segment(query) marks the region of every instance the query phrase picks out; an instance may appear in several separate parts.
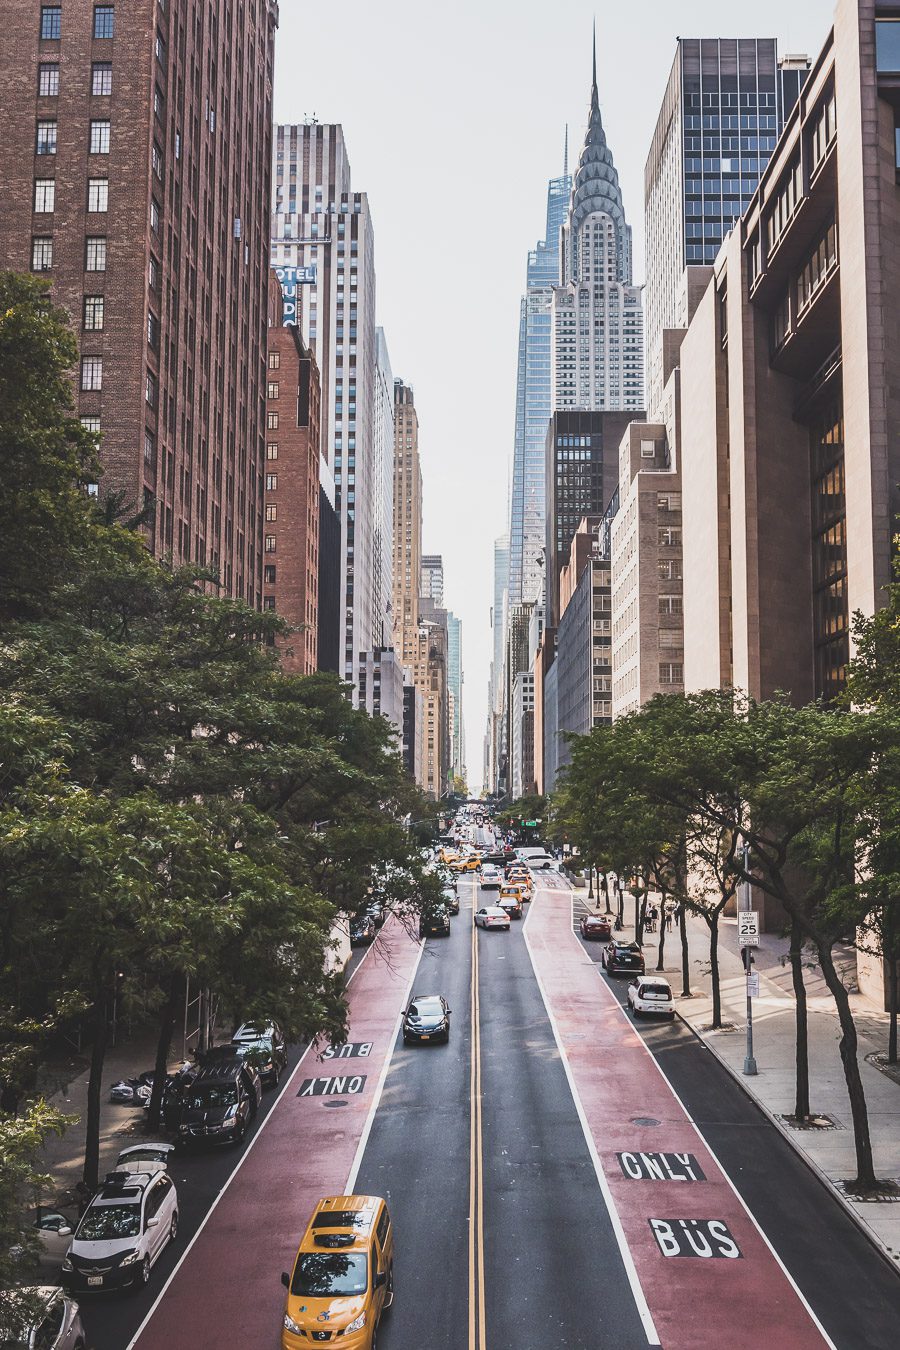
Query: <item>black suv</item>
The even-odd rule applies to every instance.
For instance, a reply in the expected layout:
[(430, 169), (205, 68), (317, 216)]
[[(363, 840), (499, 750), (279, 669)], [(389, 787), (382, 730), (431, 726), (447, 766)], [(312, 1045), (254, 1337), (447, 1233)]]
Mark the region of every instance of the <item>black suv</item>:
[(604, 948), (602, 956), (602, 965), (610, 974), (623, 973), (645, 973), (645, 961), (641, 948), (635, 943), (629, 943), (619, 940), (614, 940)]
[(203, 1065), (183, 1092), (178, 1129), (178, 1140), (182, 1145), (197, 1142), (215, 1143), (242, 1142), (248, 1126), (257, 1113), (262, 1097), (261, 1079), (255, 1065), (245, 1060), (230, 1058), (211, 1062)]
[(421, 915), (419, 932), (421, 937), (436, 936), (449, 936), (451, 930), (449, 909), (444, 905), (435, 905)]

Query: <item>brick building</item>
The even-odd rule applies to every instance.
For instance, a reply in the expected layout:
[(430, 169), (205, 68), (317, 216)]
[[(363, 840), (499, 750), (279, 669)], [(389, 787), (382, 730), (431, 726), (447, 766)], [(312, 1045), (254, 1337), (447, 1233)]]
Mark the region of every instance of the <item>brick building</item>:
[(100, 437), (105, 489), (123, 493), (127, 502), (153, 507), (145, 537), (155, 555), (217, 567), (227, 592), (261, 605), (266, 333), (273, 53), (278, 10), (275, 0), (246, 0), (243, 6), (196, 6), (184, 0), (131, 0), (111, 5), (75, 0), (53, 4), (0, 0), (0, 72), (6, 112), (0, 155), (4, 193), (0, 224), (0, 266), (47, 276), (55, 300), (68, 310), (81, 345), (76, 397), (81, 418)]
[(312, 674), (318, 667), (318, 613), (320, 458), (320, 380), (314, 355), (303, 342), (298, 326), (273, 326), (269, 328), (267, 398), (263, 607), (272, 609), (288, 621), (295, 631), (278, 641), (285, 670), (295, 674)]

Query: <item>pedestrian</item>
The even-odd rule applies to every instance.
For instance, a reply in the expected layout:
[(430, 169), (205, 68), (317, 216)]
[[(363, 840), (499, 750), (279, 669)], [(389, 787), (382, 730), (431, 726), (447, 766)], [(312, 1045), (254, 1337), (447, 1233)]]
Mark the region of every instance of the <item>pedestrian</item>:
[(667, 932), (671, 932), (673, 926), (674, 914), (673, 906), (667, 906), (665, 913), (665, 927)]
[(652, 903), (651, 904), (648, 911), (648, 922), (647, 927), (648, 931), (652, 933), (656, 931), (656, 925), (658, 917), (658, 911), (656, 905)]

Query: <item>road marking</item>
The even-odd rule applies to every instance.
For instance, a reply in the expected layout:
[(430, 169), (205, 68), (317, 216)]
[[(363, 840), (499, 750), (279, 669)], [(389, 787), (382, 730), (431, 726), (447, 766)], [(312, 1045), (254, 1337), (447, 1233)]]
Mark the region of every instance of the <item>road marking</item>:
[[(284, 1095), (290, 1087), (314, 1042), (310, 1041), (288, 1078), (281, 1091), (272, 1103), (268, 1113), (210, 1207), (132, 1338), (125, 1350), (133, 1350), (184, 1262), (206, 1226), (235, 1177), (247, 1159)], [(365, 951), (347, 981), (347, 989), (376, 944), (372, 943)]]
[[(634, 1026), (621, 1004), (615, 999), (622, 1017), (630, 1028), (637, 1032), (640, 1044), (649, 1057), (691, 1126), (718, 1168), (723, 1178), (734, 1194), (751, 1222), (768, 1248), (791, 1287), (830, 1350), (837, 1350), (811, 1306), (800, 1289), (728, 1173), (677, 1092), (638, 1028)], [(602, 980), (602, 972), (595, 962), (595, 966)]]
[(648, 1345), (658, 1350), (660, 1342), (610, 1188), (601, 1165), (592, 1134), (565, 1050), (561, 1034), (546, 991), (539, 973), (527, 932), (532, 907), (523, 925), (523, 936), (535, 977), (551, 1027), (601, 1193), (604, 1200), (639, 1316), (647, 1337)]
[(478, 978), (479, 963), (477, 929), (473, 922), (472, 929), (471, 1015), (470, 1120), (469, 1256), (469, 1350), (486, 1350), (484, 1283), (483, 1182), (483, 1159), (481, 1051), (479, 1016), (480, 1012)]

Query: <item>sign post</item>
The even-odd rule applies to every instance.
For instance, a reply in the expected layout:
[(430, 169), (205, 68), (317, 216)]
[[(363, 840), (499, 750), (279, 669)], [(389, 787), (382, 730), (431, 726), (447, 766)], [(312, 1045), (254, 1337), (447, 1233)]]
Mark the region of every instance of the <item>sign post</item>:
[[(748, 879), (741, 884), (738, 915), (738, 928), (739, 944), (746, 974), (746, 1007), (747, 1011), (746, 1050), (743, 1069), (744, 1076), (756, 1076), (758, 1071), (753, 1049), (752, 997), (759, 995), (759, 975), (752, 972), (753, 957), (752, 949), (759, 946), (759, 913), (751, 908), (751, 887)], [(749, 867), (749, 848), (744, 845), (742, 858), (745, 874)]]

